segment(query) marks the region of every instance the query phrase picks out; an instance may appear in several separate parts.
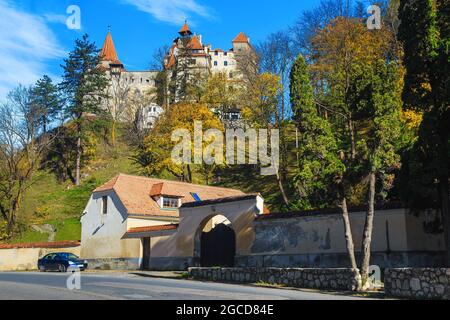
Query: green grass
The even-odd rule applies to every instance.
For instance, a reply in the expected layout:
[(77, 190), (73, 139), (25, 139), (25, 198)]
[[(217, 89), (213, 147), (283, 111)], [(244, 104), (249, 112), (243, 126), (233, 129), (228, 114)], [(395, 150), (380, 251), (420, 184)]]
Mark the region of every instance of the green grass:
[(31, 230), (27, 230), (18, 236), (7, 242), (12, 244), (21, 243), (42, 242), (47, 242), (48, 238), (48, 234), (45, 234), (37, 232)]
[(81, 240), (81, 228), (80, 219), (93, 190), (111, 179), (120, 173), (140, 175), (140, 170), (131, 159), (132, 151), (127, 144), (119, 140), (115, 148), (105, 143), (98, 146), (95, 160), (84, 167), (82, 172), (84, 176), (81, 186), (75, 187), (69, 182), (59, 184), (53, 173), (45, 171), (40, 171), (35, 174), (31, 188), (25, 193), (19, 215), (19, 223), (25, 228), (7, 243), (19, 243), (44, 242), (48, 240), (48, 234), (33, 231), (29, 226), (34, 225), (52, 224), (56, 229), (55, 241)]
[(80, 234), (81, 236), (81, 224), (79, 220), (80, 219), (66, 219), (68, 220), (61, 221), (57, 221), (53, 224), (56, 228), (57, 232), (56, 233), (55, 241), (74, 240), (79, 240), (81, 239)]

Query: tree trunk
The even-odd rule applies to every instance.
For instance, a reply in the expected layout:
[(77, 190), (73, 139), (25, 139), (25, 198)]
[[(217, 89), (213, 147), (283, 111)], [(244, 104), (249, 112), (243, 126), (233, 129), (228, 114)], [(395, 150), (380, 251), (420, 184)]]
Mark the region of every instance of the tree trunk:
[(188, 183), (192, 183), (193, 179), (192, 175), (192, 171), (190, 165), (188, 164), (186, 165), (187, 169), (187, 176), (186, 178)]
[(280, 175), (278, 171), (277, 174), (277, 180), (279, 188), (283, 198), (283, 200), (286, 206), (289, 206), (289, 200), (284, 189), (284, 188), (281, 176)]
[(375, 190), (376, 176), (375, 172), (371, 172), (369, 176), (368, 208), (365, 225), (363, 234), (362, 251), (361, 275), (362, 279), (362, 284), (364, 285), (367, 283), (369, 275), (369, 270), (371, 254), (371, 246), (373, 230), (373, 224), (375, 209)]
[(81, 129), (80, 125), (78, 125), (77, 132), (78, 136), (77, 141), (77, 148), (76, 167), (76, 177), (75, 182), (76, 186), (79, 186), (81, 182), (80, 180), (81, 172), (81, 162), (82, 152), (81, 133)]
[(111, 138), (113, 147), (117, 146), (116, 145), (116, 122), (114, 119), (112, 122), (111, 134)]
[(357, 269), (357, 265), (355, 255), (353, 238), (351, 228), (346, 198), (343, 194), (341, 202), (342, 215), (344, 224), (345, 235), (346, 245), (348, 255), (350, 262), (351, 268), (353, 269)]
[(14, 235), (14, 223), (15, 225), (14, 217), (10, 217), (7, 222), (7, 224), (6, 231), (8, 236), (11, 237)]
[(351, 148), (351, 159), (352, 161), (356, 159), (356, 148), (355, 137), (354, 124), (352, 120), (349, 120), (348, 126), (349, 125)]

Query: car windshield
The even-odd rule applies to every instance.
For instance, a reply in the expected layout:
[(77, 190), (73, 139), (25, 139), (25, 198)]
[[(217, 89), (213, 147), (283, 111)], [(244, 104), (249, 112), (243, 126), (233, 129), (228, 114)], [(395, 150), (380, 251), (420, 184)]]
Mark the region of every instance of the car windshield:
[(64, 254), (59, 254), (64, 258), (70, 260), (77, 260), (80, 258), (75, 255), (70, 253), (62, 253)]

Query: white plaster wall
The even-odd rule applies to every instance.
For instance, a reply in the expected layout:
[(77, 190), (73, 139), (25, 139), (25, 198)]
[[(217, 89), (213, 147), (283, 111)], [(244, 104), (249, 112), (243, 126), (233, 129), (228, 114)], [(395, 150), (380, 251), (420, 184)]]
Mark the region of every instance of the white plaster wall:
[[(86, 208), (85, 213), (81, 219), (82, 228), (81, 251), (82, 258), (90, 259), (109, 258), (113, 259), (122, 258), (139, 258), (141, 255), (141, 241), (137, 239), (120, 240), (128, 229), (126, 211), (114, 191), (112, 191), (104, 193), (97, 193), (92, 196)], [(102, 196), (108, 196), (108, 215), (103, 215), (101, 210), (102, 202)]]
[[(234, 53), (232, 52), (228, 52), (226, 56), (224, 52), (218, 52), (217, 56), (214, 51), (209, 52), (209, 53), (211, 57), (211, 69), (213, 73), (217, 73), (222, 72), (226, 73), (228, 76), (232, 71), (235, 75), (237, 68), (237, 63), (234, 57)], [(225, 66), (225, 61), (228, 62), (228, 66)], [(217, 66), (214, 65), (214, 62), (217, 62)], [(236, 77), (236, 75), (233, 76)]]

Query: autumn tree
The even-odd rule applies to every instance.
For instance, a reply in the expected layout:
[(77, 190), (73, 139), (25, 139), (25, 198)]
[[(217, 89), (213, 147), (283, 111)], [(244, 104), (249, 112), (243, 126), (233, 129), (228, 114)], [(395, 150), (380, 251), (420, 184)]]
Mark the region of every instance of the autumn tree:
[(1, 216), (6, 223), (6, 230), (7, 236), (12, 236), (14, 233), (19, 213), (25, 192), (30, 188), (33, 176), (40, 166), (43, 154), (47, 149), (51, 140), (48, 135), (43, 134), (42, 123), (42, 118), (45, 114), (42, 109), (33, 103), (33, 88), (27, 88), (20, 86), (8, 94), (6, 101), (0, 105), (0, 212)]
[[(247, 124), (254, 128), (266, 128), (284, 130), (283, 123), (285, 120), (284, 115), (280, 112), (279, 105), (279, 98), (282, 93), (282, 88), (279, 76), (269, 73), (263, 73), (258, 75), (252, 85), (247, 87), (242, 102), (244, 106), (242, 109), (242, 116), (246, 124)], [(279, 170), (277, 170), (276, 177), (278, 186), (286, 208), (290, 203), (287, 193), (284, 186), (283, 176), (281, 175)], [(269, 129), (269, 140), (271, 140), (270, 131)]]
[(108, 116), (111, 123), (111, 141), (113, 146), (117, 145), (116, 144), (117, 134), (117, 127), (120, 122), (126, 119), (126, 114), (130, 104), (131, 89), (129, 83), (120, 74), (112, 74), (111, 77), (110, 84), (107, 88), (107, 93), (106, 93), (108, 97), (105, 104), (108, 111)]
[[(194, 159), (194, 136), (195, 122), (201, 122), (203, 132), (211, 129), (224, 130), (222, 123), (209, 109), (206, 104), (188, 103), (181, 103), (173, 105), (163, 113), (145, 139), (143, 148), (138, 153), (136, 160), (144, 169), (147, 175), (153, 176), (154, 175), (163, 176), (167, 174), (174, 176), (183, 181), (191, 183), (195, 181), (195, 172), (203, 176), (204, 182), (208, 183), (210, 179), (215, 166), (204, 163), (177, 163), (172, 160), (172, 152), (177, 144), (177, 142), (172, 140), (172, 135), (174, 131), (178, 129), (187, 130), (191, 138), (190, 145), (192, 154), (191, 158)], [(202, 146), (202, 152), (209, 145), (210, 141), (204, 140)]]
[(201, 102), (206, 103), (211, 110), (221, 117), (228, 112), (234, 109), (238, 103), (239, 86), (239, 82), (228, 78), (227, 74), (223, 72), (219, 72), (211, 75), (206, 83), (201, 100)]
[(77, 142), (76, 147), (76, 165), (75, 184), (80, 185), (81, 166), (83, 151), (83, 145), (85, 137), (85, 132), (83, 124), (83, 117), (87, 114), (93, 114), (100, 115), (105, 112), (101, 107), (103, 100), (107, 98), (106, 89), (109, 84), (106, 74), (98, 67), (100, 61), (99, 50), (94, 43), (91, 43), (86, 33), (81, 39), (77, 39), (75, 43), (75, 48), (69, 53), (69, 57), (65, 59), (63, 67), (64, 71), (63, 79), (60, 86), (65, 96), (65, 113), (76, 125), (76, 138)]

